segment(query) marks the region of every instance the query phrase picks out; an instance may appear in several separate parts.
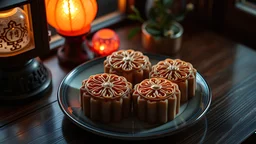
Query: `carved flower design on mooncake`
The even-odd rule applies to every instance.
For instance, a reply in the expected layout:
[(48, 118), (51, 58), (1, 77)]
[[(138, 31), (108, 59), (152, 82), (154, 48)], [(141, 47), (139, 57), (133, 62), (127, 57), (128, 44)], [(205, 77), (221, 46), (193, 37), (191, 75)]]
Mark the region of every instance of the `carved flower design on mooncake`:
[(88, 90), (86, 91), (91, 95), (97, 98), (106, 99), (114, 99), (119, 98), (127, 94), (131, 89), (131, 83), (128, 82), (124, 77), (115, 75), (116, 74), (110, 74), (102, 73), (104, 74), (99, 74), (91, 76), (86, 80), (82, 83), (84, 88)]
[(181, 60), (179, 59), (174, 59), (176, 60), (170, 59), (166, 59), (166, 60), (158, 62), (155, 66), (152, 67), (152, 71), (150, 74), (151, 77), (159, 77), (168, 79), (172, 81), (181, 81), (187, 79), (192, 73), (193, 75), (193, 68), (192, 64), (189, 63)]
[(117, 69), (121, 69), (125, 71), (130, 71), (135, 69), (137, 70), (142, 68), (142, 69), (148, 65), (149, 65), (149, 61), (148, 57), (144, 56), (141, 52), (132, 50), (122, 50), (115, 52), (111, 55), (107, 57), (108, 63), (109, 64), (114, 68)]
[(177, 84), (173, 83), (170, 81), (166, 79), (162, 78), (152, 78), (150, 79), (146, 79), (141, 82), (142, 83), (137, 84), (135, 91), (135, 92), (146, 99), (153, 100), (159, 100), (166, 99), (173, 95), (176, 91), (178, 88)]

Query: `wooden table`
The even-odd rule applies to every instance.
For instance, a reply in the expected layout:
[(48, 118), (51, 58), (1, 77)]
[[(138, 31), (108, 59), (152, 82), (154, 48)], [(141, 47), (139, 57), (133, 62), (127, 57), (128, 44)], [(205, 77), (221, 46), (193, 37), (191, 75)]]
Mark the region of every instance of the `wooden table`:
[[(256, 53), (255, 51), (208, 30), (201, 30), (199, 31), (187, 31), (183, 40), (182, 50), (177, 57), (192, 63), (197, 70), (203, 75), (209, 84), (212, 90), (213, 99), (212, 104), (206, 116), (196, 124), (191, 127), (172, 136), (154, 140), (152, 142), (162, 142), (166, 141), (178, 143), (221, 143), (239, 143), (243, 140), (256, 129), (256, 61)], [(40, 99), (24, 104), (7, 104), (1, 103), (0, 108), (0, 143), (79, 143), (98, 143), (104, 140), (104, 142), (120, 142), (120, 140), (115, 140), (108, 138), (98, 136), (90, 133), (78, 127), (66, 118), (60, 108), (57, 101), (57, 89), (62, 79), (70, 70), (59, 66), (56, 55), (52, 55), (43, 60), (44, 64), (51, 70), (53, 76), (52, 81), (52, 89)], [(141, 50), (141, 39), (137, 37), (130, 41), (125, 37), (132, 26), (128, 27), (119, 28), (116, 30), (121, 39), (121, 48), (124, 49), (132, 48), (136, 50)]]

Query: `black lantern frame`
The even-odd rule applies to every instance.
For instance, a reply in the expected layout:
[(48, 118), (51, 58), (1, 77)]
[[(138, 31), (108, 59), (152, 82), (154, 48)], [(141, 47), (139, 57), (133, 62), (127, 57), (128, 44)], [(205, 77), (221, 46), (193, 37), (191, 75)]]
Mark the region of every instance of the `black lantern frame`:
[(34, 44), (36, 47), (28, 51), (24, 52), (24, 53), (9, 57), (0, 57), (0, 67), (5, 65), (7, 63), (14, 63), (18, 61), (20, 62), (24, 62), (31, 59), (39, 56), (39, 57), (44, 55), (50, 51), (49, 44), (49, 39), (47, 22), (45, 8), (45, 4), (44, 0), (1, 0), (0, 3), (0, 11), (2, 11), (26, 5), (30, 6), (29, 7), (30, 11), (28, 14), (28, 16), (30, 20), (30, 24), (32, 24), (33, 30)]
[(35, 57), (40, 57), (45, 55), (50, 51), (49, 44), (49, 39), (48, 28), (45, 9), (45, 0), (0, 0), (0, 12), (15, 8), (20, 7), (26, 6), (27, 10), (26, 14), (27, 13), (30, 25), (32, 26), (33, 48), (10, 56), (0, 56), (0, 100), (18, 100), (30, 98), (37, 96), (48, 90), (51, 85), (51, 74), (48, 68), (47, 68)]

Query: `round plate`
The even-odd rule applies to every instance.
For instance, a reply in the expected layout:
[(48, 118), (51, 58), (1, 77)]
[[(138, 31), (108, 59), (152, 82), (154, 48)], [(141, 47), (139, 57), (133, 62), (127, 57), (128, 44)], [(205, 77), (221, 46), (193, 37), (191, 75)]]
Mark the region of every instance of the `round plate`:
[[(103, 73), (104, 69), (103, 62), (105, 60), (105, 56), (85, 63), (72, 70), (68, 75), (64, 78), (59, 87), (58, 94), (58, 101), (61, 108), (65, 115), (73, 122), (84, 129), (96, 134), (113, 138), (134, 140), (143, 139), (150, 139), (164, 136), (172, 134), (188, 126), (193, 124), (203, 117), (208, 109), (210, 105), (211, 101), (211, 92), (209, 87), (207, 83), (202, 76), (198, 72), (196, 79), (197, 84), (196, 89), (196, 96), (192, 98), (186, 103), (181, 105), (180, 112), (175, 119), (165, 124), (159, 125), (150, 125), (146, 123), (139, 121), (136, 117), (132, 117), (125, 119), (119, 123), (115, 123), (105, 124), (97, 122), (92, 121), (85, 116), (83, 114), (80, 107), (79, 98), (79, 90), (81, 86), (82, 80), (87, 79), (91, 75), (99, 73)], [(163, 60), (168, 57), (158, 55), (146, 54), (149, 58), (152, 65), (156, 64), (158, 61)]]

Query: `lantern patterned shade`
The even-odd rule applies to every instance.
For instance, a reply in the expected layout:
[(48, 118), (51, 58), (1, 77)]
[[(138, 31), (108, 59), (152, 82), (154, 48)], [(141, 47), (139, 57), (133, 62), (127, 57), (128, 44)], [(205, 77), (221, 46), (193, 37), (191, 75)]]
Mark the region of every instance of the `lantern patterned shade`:
[(88, 32), (89, 32), (91, 23), (94, 19), (96, 15), (97, 11), (97, 5), (96, 0), (47, 0), (45, 1), (46, 5), (47, 19), (49, 24), (55, 28), (59, 34), (66, 36), (76, 36), (84, 34)]
[(22, 8), (17, 7), (10, 10), (0, 12), (0, 53), (9, 53), (17, 51), (22, 49), (26, 47), (30, 42), (30, 33), (28, 18), (27, 14), (21, 9)]

